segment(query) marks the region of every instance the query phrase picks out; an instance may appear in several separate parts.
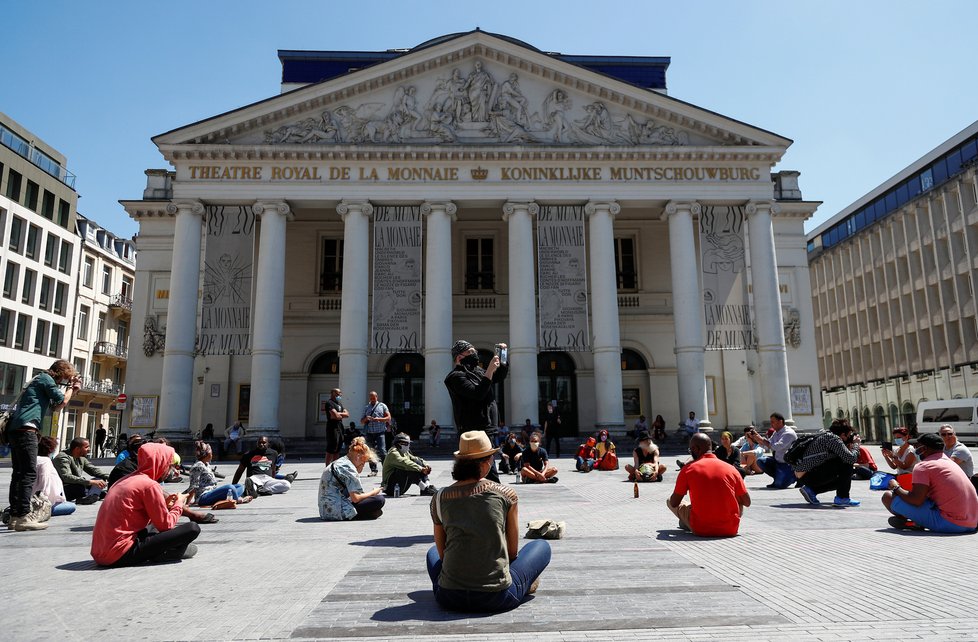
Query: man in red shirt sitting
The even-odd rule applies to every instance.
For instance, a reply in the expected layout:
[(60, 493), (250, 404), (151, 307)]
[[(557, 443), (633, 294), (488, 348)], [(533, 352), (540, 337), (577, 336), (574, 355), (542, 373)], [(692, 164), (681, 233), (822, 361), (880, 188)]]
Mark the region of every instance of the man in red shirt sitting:
[[(751, 500), (743, 480), (736, 468), (716, 458), (712, 451), (712, 442), (708, 436), (702, 433), (692, 435), (690, 443), (690, 451), (693, 461), (682, 468), (678, 476), (673, 494), (667, 501), (667, 505), (680, 521), (680, 527), (699, 536), (737, 536), (743, 509), (750, 506)], [(682, 503), (687, 491), (690, 495), (690, 503)]]

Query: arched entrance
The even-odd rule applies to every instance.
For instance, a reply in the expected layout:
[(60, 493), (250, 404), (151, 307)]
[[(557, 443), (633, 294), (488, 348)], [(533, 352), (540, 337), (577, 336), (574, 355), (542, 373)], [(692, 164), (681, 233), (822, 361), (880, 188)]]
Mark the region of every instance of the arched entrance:
[(325, 426), (328, 416), (325, 404), (329, 398), (331, 390), (339, 386), (339, 360), (337, 351), (326, 351), (317, 356), (309, 367), (307, 389), (308, 408), (306, 419), (306, 438), (321, 438), (325, 433)]
[(649, 388), (648, 367), (645, 358), (637, 351), (626, 348), (622, 350), (621, 357), (623, 414), (626, 422), (626, 426), (630, 426), (641, 414), (650, 415), (652, 401), (649, 397)]
[(386, 403), (397, 425), (398, 430), (409, 434), (412, 439), (418, 439), (425, 423), (425, 409), (424, 378), (425, 370), (424, 357), (417, 353), (399, 353), (390, 357), (385, 366), (384, 388), (381, 400)]
[(533, 423), (539, 423), (546, 413), (546, 403), (555, 401), (561, 417), (562, 436), (575, 436), (579, 432), (577, 403), (575, 365), (571, 357), (565, 352), (543, 352), (538, 355), (538, 416)]

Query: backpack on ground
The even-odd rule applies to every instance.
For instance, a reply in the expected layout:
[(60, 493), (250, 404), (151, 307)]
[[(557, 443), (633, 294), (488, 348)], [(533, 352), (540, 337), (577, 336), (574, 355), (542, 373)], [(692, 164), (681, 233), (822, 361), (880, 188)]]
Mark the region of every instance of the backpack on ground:
[(812, 443), (818, 438), (818, 434), (802, 436), (795, 440), (789, 447), (784, 456), (785, 463), (794, 466), (798, 465), (805, 456)]

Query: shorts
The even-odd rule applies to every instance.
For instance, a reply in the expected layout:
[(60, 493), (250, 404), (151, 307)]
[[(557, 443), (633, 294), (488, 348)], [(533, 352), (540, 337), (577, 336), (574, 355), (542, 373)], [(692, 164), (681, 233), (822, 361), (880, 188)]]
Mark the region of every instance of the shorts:
[(930, 499), (926, 499), (921, 506), (912, 506), (901, 497), (894, 495), (890, 507), (891, 511), (911, 520), (916, 524), (930, 531), (941, 533), (968, 533), (977, 530), (974, 526), (961, 526), (949, 521), (943, 516), (935, 503)]
[(339, 454), (343, 443), (343, 430), (341, 426), (337, 426), (333, 427), (327, 426), (326, 433), (326, 454)]

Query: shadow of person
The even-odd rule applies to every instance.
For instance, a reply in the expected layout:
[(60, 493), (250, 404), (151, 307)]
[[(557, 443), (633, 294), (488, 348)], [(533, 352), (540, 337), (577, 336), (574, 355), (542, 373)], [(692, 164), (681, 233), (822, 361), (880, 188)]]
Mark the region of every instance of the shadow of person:
[(682, 529), (677, 528), (675, 529), (659, 529), (656, 539), (666, 541), (701, 541), (707, 539), (715, 539), (713, 538), (696, 536), (692, 533)]
[(94, 530), (94, 526), (78, 526), (76, 527), (71, 527), (69, 530), (73, 532), (91, 532)]
[(90, 560), (85, 560), (57, 565), (55, 568), (59, 570), (76, 571), (99, 571), (110, 570), (109, 568), (100, 566), (93, 560), (89, 559)]
[(418, 623), (415, 630), (411, 631), (411, 622), (444, 622), (491, 617), (494, 613), (465, 613), (450, 611), (442, 608), (435, 600), (432, 591), (427, 590), (409, 592), (406, 597), (412, 599), (409, 603), (380, 609), (371, 616), (370, 620), (382, 622), (396, 622), (409, 628), (399, 628), (399, 635), (408, 635), (421, 632), (423, 625)]
[[(331, 523), (326, 520), (322, 520), (321, 518), (317, 517), (306, 517), (304, 518), (300, 518), (295, 520), (296, 523)], [(334, 522), (337, 523), (343, 523), (341, 522)]]
[(429, 534), (423, 535), (397, 536), (367, 540), (350, 542), (351, 545), (373, 547), (389, 547), (404, 548), (419, 544), (433, 544), (434, 540), (433, 535)]
[(813, 505), (806, 502), (801, 502), (797, 503), (792, 503), (772, 504), (768, 506), (771, 508), (796, 509), (810, 509), (833, 508), (833, 504), (831, 502), (825, 503), (825, 502)]

